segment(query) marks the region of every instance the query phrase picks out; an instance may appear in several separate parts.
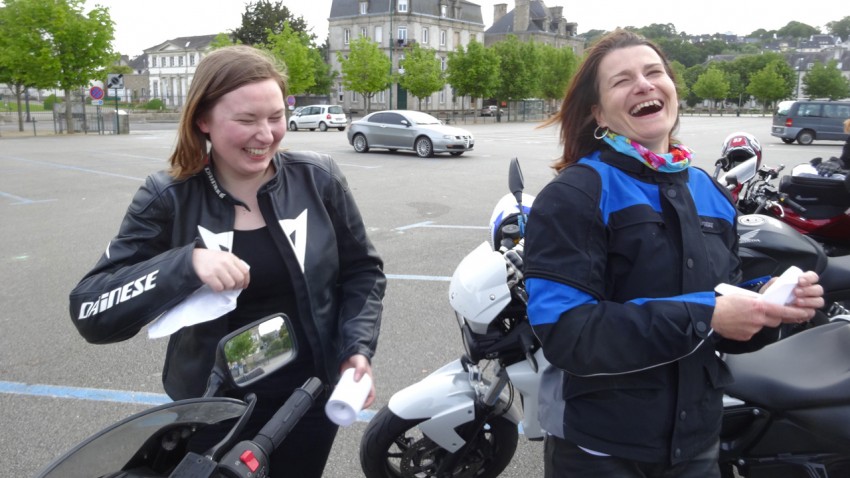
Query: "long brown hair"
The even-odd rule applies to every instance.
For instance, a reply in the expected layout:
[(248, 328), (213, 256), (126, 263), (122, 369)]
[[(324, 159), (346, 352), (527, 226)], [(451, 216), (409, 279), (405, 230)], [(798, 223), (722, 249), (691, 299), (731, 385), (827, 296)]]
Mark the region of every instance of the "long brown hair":
[(170, 174), (176, 178), (185, 178), (202, 170), (206, 160), (208, 136), (200, 130), (196, 122), (209, 112), (222, 96), (247, 84), (273, 79), (277, 82), (283, 95), (286, 96), (287, 80), (285, 69), (270, 54), (252, 47), (241, 45), (234, 45), (215, 50), (204, 57), (199, 63), (191, 83), (182, 112), (179, 127), (176, 147), (170, 158)]
[[(563, 155), (552, 165), (556, 171), (560, 171), (598, 148), (598, 140), (594, 138), (594, 131), (597, 126), (591, 107), (600, 103), (598, 70), (603, 58), (611, 52), (618, 49), (636, 46), (647, 46), (653, 49), (660, 57), (667, 73), (675, 83), (675, 75), (665, 55), (656, 44), (633, 32), (618, 29), (607, 34), (591, 47), (570, 84), (561, 105), (559, 113), (548, 120), (543, 126), (560, 123), (560, 140), (563, 145)], [(679, 122), (677, 118), (673, 131), (678, 127)]]

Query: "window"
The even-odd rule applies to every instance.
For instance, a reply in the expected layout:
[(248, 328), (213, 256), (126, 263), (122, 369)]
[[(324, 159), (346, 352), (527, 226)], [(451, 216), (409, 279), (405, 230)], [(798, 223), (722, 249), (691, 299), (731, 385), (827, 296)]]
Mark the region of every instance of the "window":
[(408, 10), (408, 0), (397, 0), (397, 11), (400, 12), (407, 12)]
[(190, 66), (194, 66), (195, 64), (195, 54), (189, 54), (189, 64)]
[(406, 40), (407, 38), (407, 27), (405, 26), (399, 26), (398, 29), (398, 35), (397, 37), (400, 42)]
[(359, 5), (360, 5), (360, 14), (363, 15), (367, 14), (368, 12), (368, 2), (362, 1), (361, 1)]
[(356, 92), (352, 91), (351, 94), (351, 102), (353, 103), (357, 103), (358, 101), (358, 97)]
[(375, 28), (375, 32), (374, 41), (379, 44), (382, 43), (382, 26), (376, 26)]
[(348, 45), (350, 42), (350, 30), (348, 29), (344, 29), (343, 36), (343, 41), (344, 45)]
[(446, 103), (446, 91), (445, 89), (441, 89), (439, 95), (439, 103), (442, 104)]
[(173, 67), (175, 63), (174, 61), (174, 57), (172, 56), (170, 57), (169, 58), (169, 66), (172, 67)]
[(360, 36), (363, 37), (367, 37), (367, 28), (365, 27), (361, 27), (360, 30)]
[(445, 46), (447, 41), (447, 31), (445, 30), (440, 30), (440, 43), (439, 41), (440, 46)]
[(185, 57), (182, 56), (178, 57), (178, 66), (184, 66), (184, 58)]
[(377, 102), (379, 103), (383, 103), (385, 102), (385, 98), (386, 90), (382, 90), (377, 93)]
[(447, 5), (443, 4), (440, 7), (440, 16), (444, 18), (447, 16)]
[(160, 57), (160, 67), (165, 67), (166, 65), (166, 58), (164, 57)]
[(428, 44), (429, 40), (429, 28), (425, 27), (422, 29), (421, 38), (421, 43), (424, 44)]
[(338, 101), (340, 102), (344, 102), (344, 88), (342, 84), (341, 83), (337, 85), (338, 95)]
[(441, 67), (441, 71), (446, 71), (447, 67), (447, 60), (445, 57), (441, 57), (440, 59)]

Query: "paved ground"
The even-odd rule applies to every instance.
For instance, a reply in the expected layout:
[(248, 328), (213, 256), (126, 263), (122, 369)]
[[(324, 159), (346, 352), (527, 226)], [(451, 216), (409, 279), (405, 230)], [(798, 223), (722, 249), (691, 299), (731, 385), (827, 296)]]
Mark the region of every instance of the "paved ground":
[[(149, 407), (151, 401), (162, 400), (160, 372), (165, 340), (148, 340), (143, 334), (120, 344), (94, 346), (83, 342), (68, 319), (67, 294), (82, 274), (92, 266), (117, 228), (133, 193), (147, 174), (165, 167), (165, 160), (174, 145), (174, 125), (131, 125), (130, 135), (10, 136), (5, 128), (0, 135), (0, 302), (5, 306), (0, 314), (0, 448), (5, 476), (30, 476), (77, 442), (113, 422)], [(537, 128), (535, 123), (494, 123), (466, 125), (477, 137), (476, 150), (459, 158), (444, 156), (421, 160), (412, 154), (378, 152), (356, 155), (346, 141), (345, 132), (292, 132), (283, 140), (286, 148), (319, 150), (332, 153), (347, 176), (373, 238), (390, 274), (379, 350), (374, 366), (379, 394), (377, 410), (394, 392), (418, 380), (461, 353), (460, 337), (447, 300), (448, 277), (464, 255), (486, 239), (486, 227), (492, 207), (507, 190), (508, 160), (518, 156), (524, 170), (528, 193), (535, 194), (551, 177), (550, 162), (558, 155), (557, 131)], [(765, 146), (765, 163), (790, 165), (818, 156), (839, 155), (840, 142), (817, 142), (811, 146), (785, 145), (769, 135), (769, 117), (684, 117), (679, 137), (698, 152), (697, 164), (710, 170), (725, 135), (742, 129), (757, 134)], [(360, 422), (340, 432), (325, 476), (336, 478), (361, 476), (356, 451), (365, 423)], [(515, 459), (503, 477), (542, 477), (541, 445), (521, 439)]]

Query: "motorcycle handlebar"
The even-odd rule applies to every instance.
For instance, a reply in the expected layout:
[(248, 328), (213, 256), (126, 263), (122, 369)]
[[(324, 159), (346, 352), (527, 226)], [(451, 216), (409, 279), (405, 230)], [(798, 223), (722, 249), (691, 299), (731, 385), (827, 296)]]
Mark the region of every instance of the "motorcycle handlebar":
[(803, 206), (796, 202), (787, 195), (783, 195), (780, 201), (784, 204), (786, 204), (800, 214), (804, 214), (807, 210), (807, 208)]
[(296, 389), (287, 401), (263, 427), (253, 441), (270, 455), (282, 442), (302, 417), (312, 406), (314, 402), (319, 396), (323, 389), (323, 385), (320, 379), (311, 376), (300, 388)]

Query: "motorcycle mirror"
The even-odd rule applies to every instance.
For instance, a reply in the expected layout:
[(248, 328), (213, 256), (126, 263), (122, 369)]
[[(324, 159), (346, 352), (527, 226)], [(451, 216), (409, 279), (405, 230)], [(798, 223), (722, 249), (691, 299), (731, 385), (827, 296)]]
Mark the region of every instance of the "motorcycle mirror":
[(509, 168), (509, 188), (511, 192), (517, 200), (517, 202), (521, 204), (522, 194), (524, 187), (524, 180), (518, 159), (516, 157), (511, 160)]
[(296, 358), (298, 349), (290, 318), (284, 314), (278, 313), (260, 319), (225, 336), (219, 343), (216, 360), (217, 368), (222, 371), (226, 381), (234, 388), (245, 388), (289, 364)]

